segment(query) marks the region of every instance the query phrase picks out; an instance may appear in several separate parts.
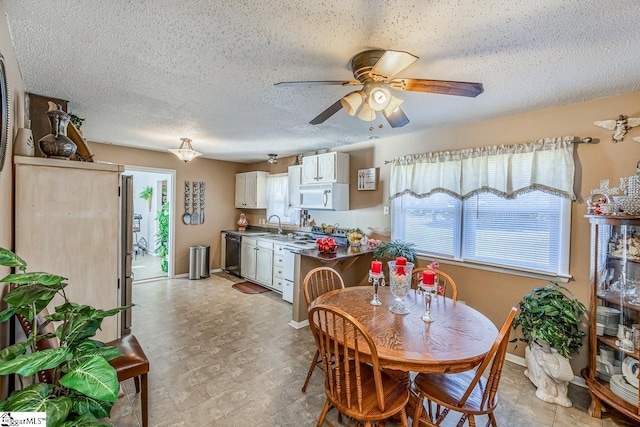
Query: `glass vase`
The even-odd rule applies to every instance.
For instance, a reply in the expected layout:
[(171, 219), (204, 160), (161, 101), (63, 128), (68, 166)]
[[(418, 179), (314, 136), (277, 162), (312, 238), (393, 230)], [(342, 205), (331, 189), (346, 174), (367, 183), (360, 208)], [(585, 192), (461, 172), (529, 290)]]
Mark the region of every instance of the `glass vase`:
[(396, 265), (396, 261), (388, 261), (389, 269), (390, 290), (394, 298), (394, 302), (389, 307), (390, 311), (397, 314), (408, 314), (410, 310), (408, 308), (404, 303), (404, 299), (411, 288), (411, 275), (414, 264), (407, 261), (406, 265)]

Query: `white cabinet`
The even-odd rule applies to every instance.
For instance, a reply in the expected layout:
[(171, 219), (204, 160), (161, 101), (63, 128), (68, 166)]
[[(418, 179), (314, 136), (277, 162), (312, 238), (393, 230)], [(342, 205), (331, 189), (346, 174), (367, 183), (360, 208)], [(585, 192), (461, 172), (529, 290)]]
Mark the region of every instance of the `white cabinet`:
[(236, 174), (235, 191), (235, 208), (244, 208), (263, 209), (267, 207), (266, 200), (266, 184), (268, 173), (260, 171), (256, 171), (250, 172)]
[(245, 278), (255, 280), (256, 274), (256, 239), (245, 237), (243, 236), (241, 240), (241, 275)]
[[(121, 297), (118, 284), (120, 263), (120, 203), (119, 190), (123, 165), (105, 164), (16, 156), (14, 160), (15, 164), (15, 252), (26, 261), (31, 272), (43, 271), (67, 277), (69, 285), (65, 289), (66, 296), (73, 302), (107, 310), (120, 306)], [(119, 337), (121, 316), (116, 315), (104, 319), (96, 336), (99, 341), (110, 341)], [(58, 305), (62, 302), (56, 297), (51, 304)]]
[(256, 282), (271, 288), (272, 287), (273, 269), (273, 243), (260, 240), (258, 239), (256, 255)]
[(334, 152), (330, 152), (311, 156), (303, 157), (302, 172), (302, 184), (325, 183), (349, 183), (349, 155), (345, 153)]
[(274, 243), (243, 236), (241, 247), (241, 275), (245, 278), (270, 288), (273, 288), (273, 244)]
[(289, 202), (289, 207), (296, 208), (300, 208), (300, 192), (299, 188), (302, 181), (302, 165), (296, 165), (288, 167), (288, 180)]
[(283, 292), (284, 284), (284, 265), (285, 247), (282, 245), (274, 244), (273, 267), (273, 288), (279, 292)]

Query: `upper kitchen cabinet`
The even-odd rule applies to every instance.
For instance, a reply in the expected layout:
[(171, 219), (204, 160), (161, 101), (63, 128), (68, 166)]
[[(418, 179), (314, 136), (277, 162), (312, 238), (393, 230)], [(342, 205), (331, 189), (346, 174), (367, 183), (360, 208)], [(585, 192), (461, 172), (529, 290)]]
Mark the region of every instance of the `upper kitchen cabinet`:
[(295, 208), (299, 208), (301, 200), (300, 197), (300, 190), (299, 188), (302, 181), (302, 166), (300, 165), (288, 166), (288, 180), (289, 202), (289, 207)]
[(303, 157), (302, 170), (302, 184), (325, 183), (349, 183), (349, 155), (345, 153), (334, 152), (330, 152), (311, 156)]
[(268, 173), (260, 171), (256, 171), (250, 172), (236, 174), (235, 201), (235, 207), (238, 208), (265, 209), (267, 207), (266, 198), (266, 185)]

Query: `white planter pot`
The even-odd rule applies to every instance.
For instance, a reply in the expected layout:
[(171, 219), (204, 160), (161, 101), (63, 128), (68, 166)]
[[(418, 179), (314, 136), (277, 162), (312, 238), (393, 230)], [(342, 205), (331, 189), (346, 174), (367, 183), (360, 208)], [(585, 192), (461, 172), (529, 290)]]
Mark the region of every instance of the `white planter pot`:
[(536, 343), (532, 343), (531, 346), (527, 346), (525, 350), (525, 357), (527, 368), (524, 373), (537, 388), (536, 395), (539, 399), (549, 403), (555, 403), (565, 407), (572, 407), (572, 402), (567, 396), (568, 384), (574, 377), (574, 375), (568, 359), (559, 354), (556, 349), (550, 348), (548, 344), (542, 346)]

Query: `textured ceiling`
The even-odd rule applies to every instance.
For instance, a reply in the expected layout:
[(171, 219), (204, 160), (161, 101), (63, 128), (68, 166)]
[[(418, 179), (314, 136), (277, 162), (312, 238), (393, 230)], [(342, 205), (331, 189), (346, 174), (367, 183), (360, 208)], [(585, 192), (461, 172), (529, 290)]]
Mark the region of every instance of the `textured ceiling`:
[[(418, 132), (428, 128), (473, 121), (640, 89), (640, 24), (640, 1), (514, 0), (403, 1), (293, 0), (127, 0), (3, 0), (17, 57), (27, 91), (70, 100), (70, 110), (86, 119), (83, 130), (89, 140), (159, 150), (178, 147), (180, 137), (192, 137), (194, 148), (209, 158), (246, 162), (266, 160), (268, 152), (283, 156), (364, 141), (372, 135), (379, 138)], [(404, 101), (403, 108), (411, 122), (403, 128), (375, 127), (341, 111), (316, 127), (307, 122), (353, 89), (339, 86), (273, 87), (277, 81), (353, 79), (348, 62), (358, 52), (373, 48), (405, 50), (421, 58), (397, 76), (484, 83), (485, 92), (476, 98), (409, 92), (395, 93)]]

